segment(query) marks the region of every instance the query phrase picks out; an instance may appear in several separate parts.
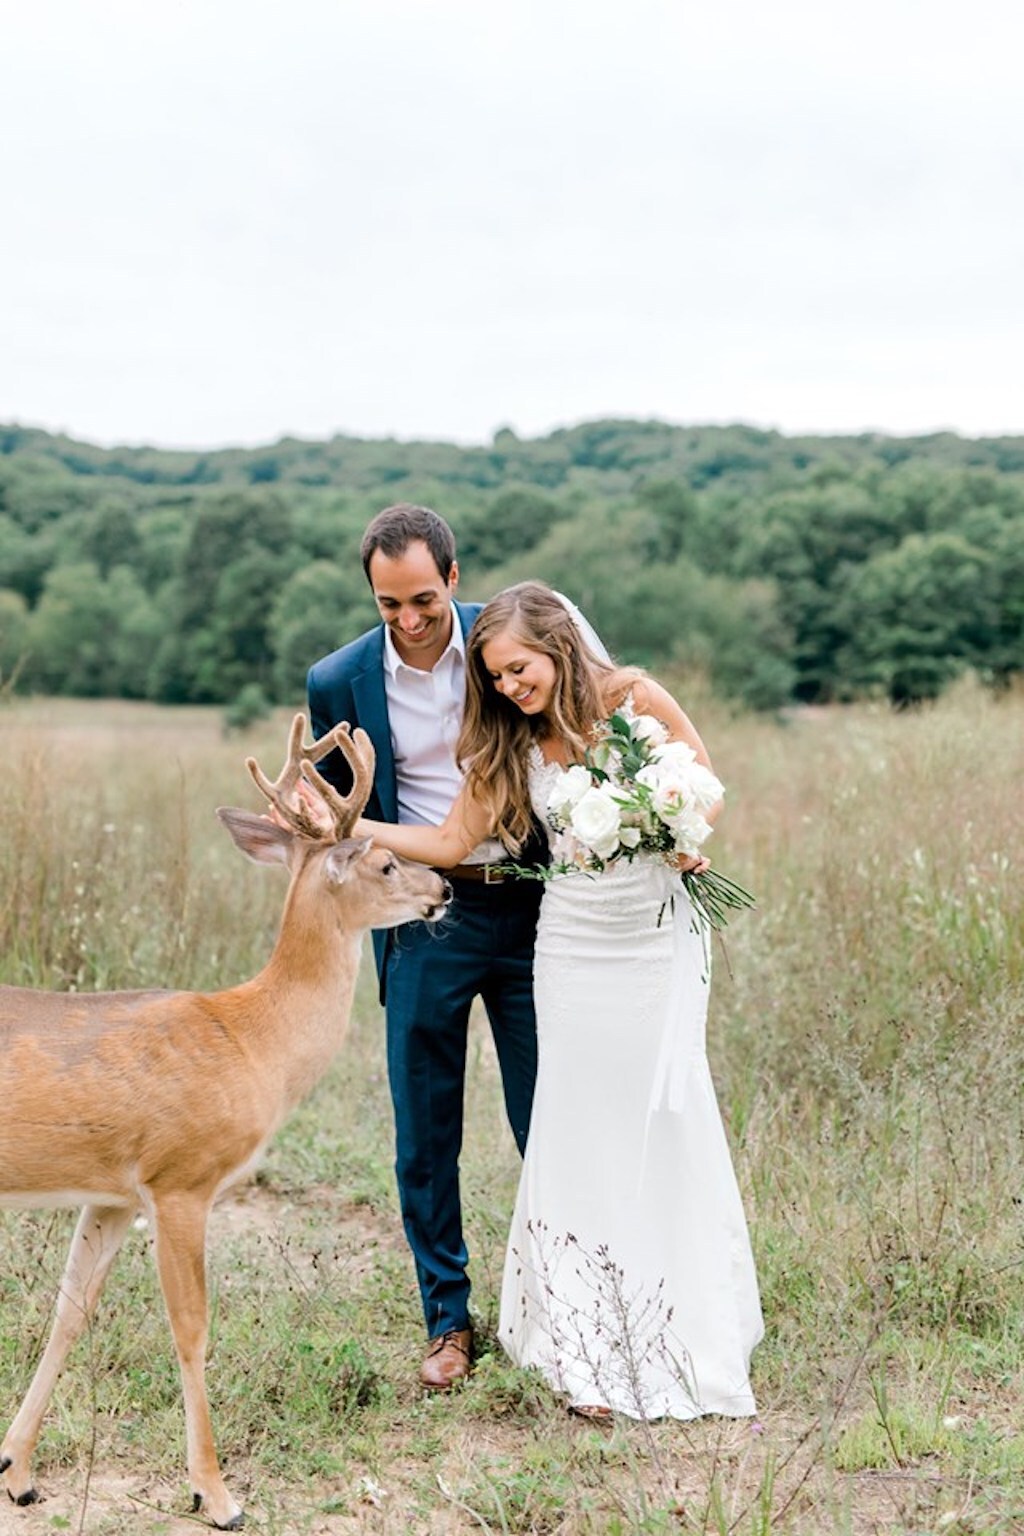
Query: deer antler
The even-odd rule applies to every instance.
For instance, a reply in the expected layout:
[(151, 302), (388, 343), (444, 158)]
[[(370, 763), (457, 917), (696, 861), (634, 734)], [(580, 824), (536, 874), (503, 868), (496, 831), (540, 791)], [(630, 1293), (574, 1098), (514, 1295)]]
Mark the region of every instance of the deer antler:
[[(375, 764), (375, 751), (368, 734), (358, 726), (353, 733), (347, 720), (338, 724), (318, 742), (316, 751), (306, 756), (301, 766), (304, 779), (313, 786), (331, 810), (339, 839), (347, 836), (365, 808), (372, 789)], [(341, 795), (313, 766), (335, 746), (342, 751), (352, 772), (353, 784), (347, 795)], [(331, 746), (321, 751), (327, 741)]]
[[(313, 841), (336, 842), (346, 837), (365, 806), (371, 792), (375, 759), (372, 743), (364, 731), (357, 727), (353, 740), (348, 722), (341, 722), (314, 744), (304, 744), (305, 718), (300, 712), (292, 719), (286, 761), (276, 781), (270, 781), (252, 756), (246, 759), (246, 765), (257, 786), (282, 819), (292, 830)], [(343, 752), (352, 770), (353, 786), (347, 795), (341, 795), (316, 770), (314, 766), (336, 748)], [(312, 814), (297, 792), (300, 781), (310, 784), (330, 815), (331, 825)]]

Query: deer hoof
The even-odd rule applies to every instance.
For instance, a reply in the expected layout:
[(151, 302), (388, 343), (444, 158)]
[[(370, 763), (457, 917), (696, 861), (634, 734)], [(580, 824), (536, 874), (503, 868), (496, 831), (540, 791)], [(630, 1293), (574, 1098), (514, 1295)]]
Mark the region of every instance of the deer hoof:
[[(26, 1506), (39, 1501), (38, 1491), (33, 1487), (20, 1494), (16, 1494), (8, 1488), (8, 1496), (13, 1503), (18, 1506)], [(0, 1460), (0, 1477), (13, 1465), (12, 1458), (4, 1455)]]
[[(228, 1531), (239, 1530), (244, 1526), (244, 1512), (240, 1511), (225, 1523), (211, 1522), (215, 1529)], [(198, 1493), (193, 1493), (192, 1513), (200, 1512), (203, 1501), (202, 1495)]]

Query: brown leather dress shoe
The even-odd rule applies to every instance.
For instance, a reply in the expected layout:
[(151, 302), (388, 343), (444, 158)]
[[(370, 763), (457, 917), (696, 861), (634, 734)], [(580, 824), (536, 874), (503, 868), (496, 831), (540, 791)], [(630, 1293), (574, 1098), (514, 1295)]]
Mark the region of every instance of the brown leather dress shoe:
[(428, 1388), (435, 1391), (446, 1391), (456, 1382), (467, 1378), (472, 1368), (472, 1331), (468, 1329), (450, 1330), (432, 1339), (421, 1367), (420, 1376), (421, 1382)]

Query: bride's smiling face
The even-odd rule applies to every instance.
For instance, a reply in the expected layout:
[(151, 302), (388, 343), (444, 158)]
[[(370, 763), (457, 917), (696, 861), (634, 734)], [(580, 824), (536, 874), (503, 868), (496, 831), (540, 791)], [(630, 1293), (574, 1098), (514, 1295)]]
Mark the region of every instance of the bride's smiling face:
[(495, 690), (514, 703), (524, 714), (537, 715), (545, 711), (553, 696), (557, 677), (556, 665), (552, 658), (522, 642), (509, 630), (489, 639), (482, 647), (481, 657)]

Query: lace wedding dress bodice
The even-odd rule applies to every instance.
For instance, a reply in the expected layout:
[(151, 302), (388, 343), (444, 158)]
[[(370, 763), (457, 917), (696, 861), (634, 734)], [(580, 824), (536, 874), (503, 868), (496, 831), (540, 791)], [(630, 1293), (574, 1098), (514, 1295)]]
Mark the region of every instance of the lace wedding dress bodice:
[(556, 762), (550, 762), (545, 759), (538, 745), (535, 743), (530, 746), (528, 768), (528, 779), (531, 802), (534, 813), (547, 829), (550, 844), (554, 836), (547, 820), (547, 802), (562, 770), (561, 765)]

